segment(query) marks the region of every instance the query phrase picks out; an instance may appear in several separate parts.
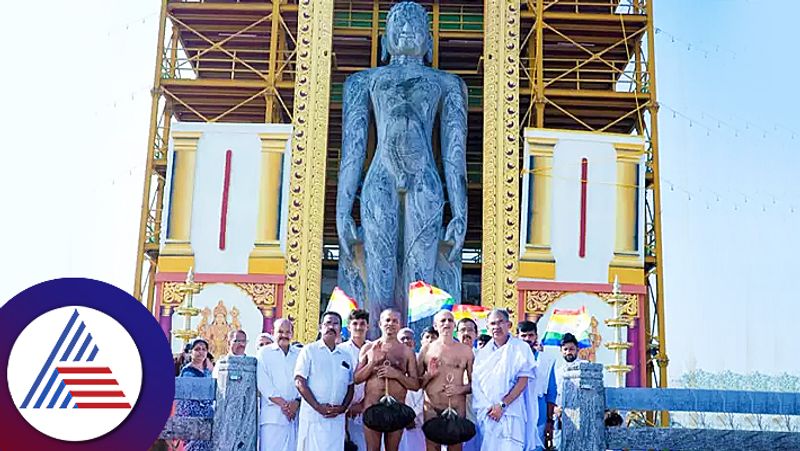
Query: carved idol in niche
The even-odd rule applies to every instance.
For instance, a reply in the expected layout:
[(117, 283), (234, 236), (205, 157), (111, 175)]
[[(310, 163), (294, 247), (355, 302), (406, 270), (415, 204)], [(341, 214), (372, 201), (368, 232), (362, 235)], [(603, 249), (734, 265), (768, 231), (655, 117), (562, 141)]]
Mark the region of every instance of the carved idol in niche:
[(231, 310), (231, 323), (228, 322), (228, 310), (223, 301), (221, 299), (213, 310), (213, 320), (209, 325), (206, 320), (210, 316), (211, 311), (208, 307), (204, 308), (201, 314), (203, 318), (198, 328), (199, 335), (208, 341), (209, 345), (209, 351), (213, 354), (215, 358), (227, 354), (228, 350), (228, 336), (230, 331), (241, 329), (241, 325), (238, 318), (239, 312), (235, 306)]
[[(461, 257), (467, 222), (466, 169), (465, 152), (467, 128), (467, 91), (465, 83), (458, 76), (426, 66), (432, 57), (432, 39), (426, 10), (415, 2), (402, 2), (393, 6), (388, 14), (385, 34), (382, 38), (382, 59), (389, 64), (356, 73), (346, 79), (343, 96), (343, 138), (338, 180), (336, 215), (340, 252), (338, 284), (344, 291), (366, 305), (375, 319), (384, 308), (397, 308), (406, 320), (408, 285), (418, 279), (439, 286), (459, 300), (461, 296)], [(367, 136), (371, 120), (375, 123), (377, 139), (373, 157), (362, 183), (362, 173), (367, 151)], [(434, 123), (438, 115), (440, 124), (440, 143), (444, 182), (438, 173), (432, 139)], [(351, 212), (360, 189), (360, 227), (356, 226)], [(445, 228), (443, 221), (444, 208), (449, 208), (452, 218)], [(371, 333), (377, 334), (377, 321)]]

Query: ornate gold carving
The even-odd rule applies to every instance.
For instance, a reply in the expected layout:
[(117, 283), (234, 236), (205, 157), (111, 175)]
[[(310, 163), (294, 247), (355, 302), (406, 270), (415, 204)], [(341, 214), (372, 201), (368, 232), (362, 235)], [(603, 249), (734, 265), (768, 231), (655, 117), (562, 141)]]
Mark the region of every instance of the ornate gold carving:
[(197, 331), (199, 336), (207, 340), (209, 344), (209, 351), (216, 357), (227, 354), (228, 350), (228, 335), (231, 331), (241, 329), (241, 324), (239, 320), (239, 310), (235, 307), (231, 308), (230, 313), (231, 320), (228, 322), (228, 310), (223, 301), (221, 299), (213, 310), (213, 318), (210, 323), (211, 309), (205, 306), (201, 313), (202, 318), (198, 326)]
[(516, 311), (517, 299), (516, 285), (519, 245), (519, 81), (519, 28), (520, 16), (518, 0), (487, 0), (485, 4), (484, 65), (484, 90), (483, 229), (482, 299), (487, 300), (487, 306), (505, 308), (512, 312)]
[(283, 310), (286, 316), (294, 320), (297, 339), (303, 341), (313, 341), (317, 329), (320, 304), (320, 294), (325, 171), (329, 106), (332, 45), (333, 1), (300, 0), (298, 12), (297, 62), (294, 97), (294, 131), (290, 180), (290, 192), (287, 242), (286, 279)]
[(525, 312), (529, 314), (542, 315), (546, 312), (550, 305), (565, 293), (558, 291), (525, 291)]
[(235, 285), (251, 297), (254, 302), (259, 309), (271, 308), (276, 306), (276, 285), (268, 283), (236, 283)]
[[(161, 295), (161, 306), (178, 307), (183, 301), (183, 295), (180, 290), (185, 284), (184, 282), (164, 282)], [(201, 291), (205, 284), (201, 282), (194, 282)]]
[[(639, 316), (639, 295), (635, 294), (622, 294), (620, 295), (625, 301), (621, 310), (621, 316), (626, 317), (633, 318)], [(597, 297), (598, 296), (608, 303), (613, 296), (616, 296), (612, 293), (597, 293)]]

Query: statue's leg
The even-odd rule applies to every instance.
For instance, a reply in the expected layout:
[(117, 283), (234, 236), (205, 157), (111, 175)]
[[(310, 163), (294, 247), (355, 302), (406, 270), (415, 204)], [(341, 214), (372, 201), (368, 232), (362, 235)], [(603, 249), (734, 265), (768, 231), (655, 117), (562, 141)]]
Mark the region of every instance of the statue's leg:
[[(404, 221), (404, 267), (403, 282), (405, 287), (418, 279), (432, 284), (434, 275), (442, 225), (442, 219), (444, 204), (444, 198), (441, 181), (435, 170), (431, 168), (415, 178), (414, 183), (406, 194)], [(407, 306), (407, 288), (404, 297), (404, 306)]]
[(386, 308), (395, 307), (394, 290), (397, 274), (397, 263), (399, 218), (399, 202), (393, 178), (381, 168), (373, 168), (364, 183), (361, 196), (361, 222), (364, 232), (364, 249), (365, 253), (367, 305), (371, 321), (371, 337), (376, 338), (375, 334), (379, 334), (378, 324), (380, 312)]

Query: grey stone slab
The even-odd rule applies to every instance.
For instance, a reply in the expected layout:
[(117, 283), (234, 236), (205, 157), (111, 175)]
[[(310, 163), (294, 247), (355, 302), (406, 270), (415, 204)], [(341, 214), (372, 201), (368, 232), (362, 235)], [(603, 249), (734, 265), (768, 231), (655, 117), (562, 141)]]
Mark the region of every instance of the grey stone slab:
[(795, 451), (800, 450), (800, 433), (726, 430), (677, 429), (671, 428), (664, 429), (652, 428), (609, 428), (607, 432), (607, 448), (612, 449), (628, 449), (632, 450), (661, 449), (693, 451), (697, 450), (754, 451)]
[(602, 365), (582, 362), (568, 365), (564, 372), (563, 391), (562, 436), (561, 451), (604, 451), (606, 442), (604, 420), (605, 407)]
[(800, 415), (800, 393), (756, 392), (688, 389), (657, 389), (635, 388), (607, 388), (606, 393), (606, 405), (610, 408), (624, 410), (658, 410), (704, 412), (752, 413), (783, 415)]
[(256, 451), (257, 427), (256, 370), (256, 359), (248, 356), (224, 356), (217, 363), (218, 374), (215, 412), (213, 430), (213, 446), (215, 451)]
[(175, 400), (214, 400), (216, 396), (216, 381), (212, 378), (205, 378), (179, 377), (175, 379)]
[(170, 417), (167, 421), (164, 428), (159, 437), (160, 439), (197, 440), (210, 440), (212, 436), (212, 418), (186, 417)]

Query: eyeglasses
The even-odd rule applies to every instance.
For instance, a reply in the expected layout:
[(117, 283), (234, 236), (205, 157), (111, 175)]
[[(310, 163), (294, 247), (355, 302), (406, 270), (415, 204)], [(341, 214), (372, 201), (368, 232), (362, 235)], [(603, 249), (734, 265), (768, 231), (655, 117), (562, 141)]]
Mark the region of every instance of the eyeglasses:
[(245, 340), (234, 339), (233, 342), (234, 343), (246, 343), (249, 341), (245, 339)]

